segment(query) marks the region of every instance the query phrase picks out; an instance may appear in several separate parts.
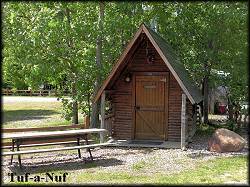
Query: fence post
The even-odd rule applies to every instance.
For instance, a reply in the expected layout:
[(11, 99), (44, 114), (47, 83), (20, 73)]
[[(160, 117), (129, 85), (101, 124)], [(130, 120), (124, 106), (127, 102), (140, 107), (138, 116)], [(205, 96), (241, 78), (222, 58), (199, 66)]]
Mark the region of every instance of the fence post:
[(186, 95), (184, 94), (182, 94), (182, 100), (181, 115), (181, 149), (184, 150), (185, 150), (186, 134), (185, 136), (186, 128)]
[[(101, 129), (104, 129), (105, 117), (105, 92), (104, 90), (101, 96), (101, 111), (100, 109), (101, 115)], [(100, 135), (100, 143), (103, 143), (104, 141), (104, 133), (101, 132)]]
[(89, 128), (90, 123), (90, 119), (88, 115), (86, 117), (85, 115), (84, 121), (85, 119), (84, 124), (84, 125), (86, 129)]

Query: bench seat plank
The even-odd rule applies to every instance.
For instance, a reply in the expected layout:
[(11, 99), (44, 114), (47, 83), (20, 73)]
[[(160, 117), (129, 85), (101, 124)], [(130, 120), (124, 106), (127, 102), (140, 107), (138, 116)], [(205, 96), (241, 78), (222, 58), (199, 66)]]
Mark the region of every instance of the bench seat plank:
[(3, 152), (2, 155), (3, 156), (15, 155), (28, 154), (36, 153), (49, 152), (60, 151), (67, 150), (71, 150), (85, 148), (92, 148), (104, 146), (110, 145), (113, 143), (101, 143), (99, 144), (95, 144), (85, 145), (69, 147), (58, 148), (48, 149), (41, 149), (33, 150), (21, 151), (7, 152)]
[[(66, 141), (64, 142), (56, 142), (44, 143), (40, 143), (26, 144), (22, 144), (21, 143), (20, 148), (25, 147), (29, 147), (44, 146), (56, 145), (71, 144), (76, 144), (76, 141)], [(3, 146), (0, 148), (5, 149), (9, 149), (13, 147), (11, 146)], [(85, 143), (85, 140), (81, 140), (80, 143)], [(88, 142), (92, 142), (95, 140), (88, 140)], [(16, 145), (15, 144), (14, 148), (18, 147)]]

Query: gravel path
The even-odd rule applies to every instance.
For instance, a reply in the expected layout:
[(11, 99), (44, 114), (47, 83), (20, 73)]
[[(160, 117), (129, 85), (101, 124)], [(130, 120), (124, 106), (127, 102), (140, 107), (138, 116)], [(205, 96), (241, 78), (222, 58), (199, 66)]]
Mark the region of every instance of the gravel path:
[[(95, 172), (99, 171), (106, 172), (112, 171), (113, 172), (127, 172), (137, 174), (138, 172), (147, 174), (156, 173), (163, 173), (171, 174), (180, 172), (187, 169), (195, 168), (198, 164), (207, 160), (214, 159), (220, 157), (228, 157), (238, 155), (247, 155), (248, 153), (247, 148), (240, 152), (234, 153), (216, 153), (207, 151), (207, 137), (198, 137), (196, 136), (186, 151), (182, 151), (179, 149), (168, 149), (146, 148), (97, 148), (92, 151), (95, 161), (91, 164), (84, 164), (83, 160), (89, 156), (87, 152), (83, 151), (82, 152), (83, 159), (79, 159), (77, 155), (77, 151), (38, 154), (36, 155), (25, 155), (22, 161), (24, 166), (23, 171), (20, 171), (15, 158), (14, 161), (14, 165), (8, 166), (9, 158), (4, 158), (2, 163), (4, 178), (5, 182), (9, 181), (8, 173), (13, 172), (20, 174), (28, 172), (32, 174), (56, 171), (69, 171), (69, 173), (78, 172), (76, 173), (85, 172)], [(70, 176), (74, 178), (74, 175)]]

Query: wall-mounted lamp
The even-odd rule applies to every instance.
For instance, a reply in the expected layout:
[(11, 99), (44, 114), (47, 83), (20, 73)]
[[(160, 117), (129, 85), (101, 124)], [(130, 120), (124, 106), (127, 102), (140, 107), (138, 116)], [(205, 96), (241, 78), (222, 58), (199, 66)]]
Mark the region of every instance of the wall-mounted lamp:
[(125, 82), (129, 83), (131, 81), (131, 77), (132, 77), (130, 73), (127, 73), (125, 77)]
[(149, 53), (147, 56), (147, 62), (148, 64), (152, 64), (153, 63), (155, 59), (155, 55), (153, 53)]

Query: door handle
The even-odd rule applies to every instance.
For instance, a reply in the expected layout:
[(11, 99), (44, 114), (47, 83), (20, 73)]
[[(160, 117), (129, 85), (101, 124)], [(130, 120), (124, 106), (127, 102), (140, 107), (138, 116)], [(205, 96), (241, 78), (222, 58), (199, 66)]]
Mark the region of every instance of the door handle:
[(135, 106), (135, 110), (140, 110), (140, 106)]

